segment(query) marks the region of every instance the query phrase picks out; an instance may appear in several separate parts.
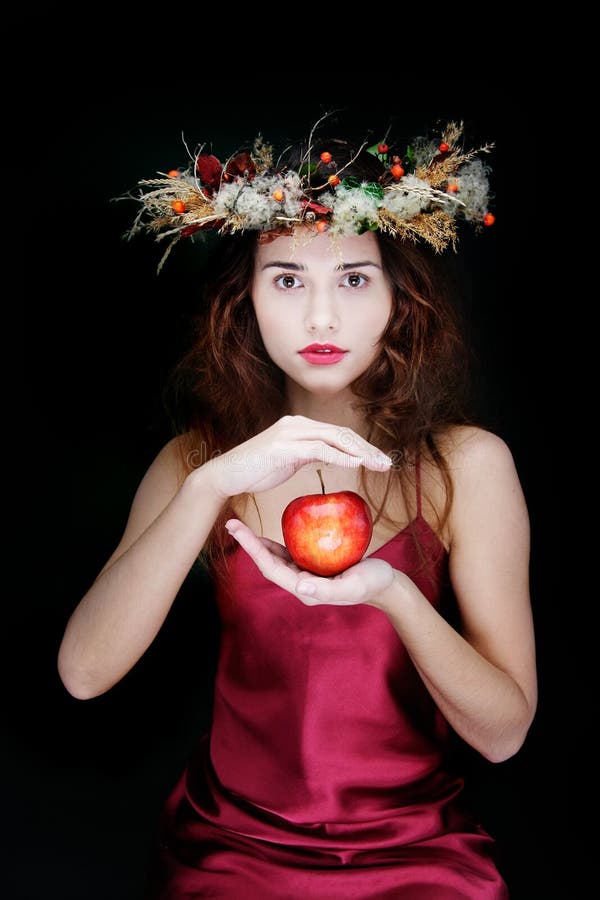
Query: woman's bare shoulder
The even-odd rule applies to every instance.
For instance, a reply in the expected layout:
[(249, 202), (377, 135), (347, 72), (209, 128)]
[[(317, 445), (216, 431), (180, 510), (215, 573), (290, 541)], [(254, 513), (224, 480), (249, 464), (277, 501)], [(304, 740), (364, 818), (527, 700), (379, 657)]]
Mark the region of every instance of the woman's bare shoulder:
[(178, 483), (182, 483), (192, 470), (198, 467), (203, 462), (198, 459), (200, 452), (196, 446), (197, 442), (194, 435), (190, 432), (185, 432), (176, 435), (164, 445), (157, 456), (156, 461), (170, 469), (176, 476)]
[(453, 478), (468, 478), (470, 473), (476, 475), (481, 472), (514, 467), (514, 460), (510, 449), (505, 441), (495, 433), (477, 426), (465, 425), (451, 427), (440, 436), (437, 441), (438, 448), (446, 462)]
[(435, 453), (426, 447), (421, 454), (421, 466), (424, 476), (437, 480), (435, 473), (439, 471), (441, 457), (451, 473), (479, 463), (490, 457), (511, 456), (510, 451), (507, 445), (498, 435), (481, 427), (469, 425), (454, 425), (434, 435)]
[[(442, 529), (442, 538), (447, 546), (451, 538), (452, 511), (461, 500), (477, 491), (479, 485), (490, 480), (509, 485), (513, 485), (517, 477), (511, 452), (504, 440), (494, 433), (483, 428), (469, 425), (451, 426), (435, 437), (436, 450), (444, 463), (452, 485), (452, 501), (449, 518)], [(440, 467), (440, 463), (431, 452), (422, 453), (421, 462), (423, 511), (426, 519), (432, 523), (437, 523), (444, 519), (443, 513), (448, 498), (446, 481)]]
[(471, 426), (461, 426), (450, 430), (444, 437), (440, 447), (447, 464), (453, 487), (453, 497), (448, 525), (453, 535), (468, 532), (476, 521), (484, 522), (493, 511), (493, 517), (501, 517), (506, 522), (511, 522), (514, 533), (520, 535), (525, 544), (528, 521), (526, 504), (512, 452), (506, 442), (498, 435), (485, 429)]
[(178, 435), (167, 441), (157, 453), (138, 486), (133, 499), (125, 529), (119, 544), (99, 574), (111, 565), (143, 532), (158, 516), (178, 492), (188, 473), (186, 469), (187, 464), (186, 459), (187, 449), (189, 445), (185, 435)]
[(187, 476), (194, 467), (190, 462), (190, 443), (188, 434), (181, 434), (175, 436), (165, 443), (157, 453), (142, 479), (138, 487), (132, 506), (132, 512), (134, 516), (142, 510), (154, 513), (161, 510), (178, 491), (185, 481)]

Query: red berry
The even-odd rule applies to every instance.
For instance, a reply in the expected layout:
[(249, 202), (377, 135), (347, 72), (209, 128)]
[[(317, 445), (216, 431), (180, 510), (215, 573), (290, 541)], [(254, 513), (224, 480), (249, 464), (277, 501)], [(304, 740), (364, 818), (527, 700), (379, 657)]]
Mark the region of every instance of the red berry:
[(495, 220), (495, 216), (491, 213), (490, 214), (489, 212), (484, 215), (482, 220), (484, 225), (486, 226), (490, 226), (494, 224)]
[(178, 169), (172, 169), (167, 173), (169, 178), (174, 178), (178, 177), (180, 173)]
[(317, 221), (316, 226), (317, 231), (321, 233), (325, 232), (328, 228), (328, 224), (324, 221), (321, 220)]
[(400, 164), (396, 164), (391, 167), (391, 173), (396, 180), (400, 179), (404, 174), (404, 170)]
[(439, 144), (439, 148), (440, 152), (445, 153), (450, 149), (449, 145), (445, 142), (443, 142)]
[(447, 188), (447, 192), (451, 193), (455, 193), (458, 192), (459, 188), (457, 184), (455, 183), (448, 183)]
[(334, 187), (340, 184), (340, 180), (338, 176), (336, 175), (329, 175), (328, 180), (329, 184)]
[(284, 191), (278, 188), (273, 192), (273, 196), (275, 200), (280, 201), (282, 201), (284, 197)]
[(323, 163), (327, 164), (331, 162), (332, 158), (331, 152), (325, 151), (320, 154), (320, 158)]
[(173, 209), (177, 214), (181, 214), (185, 212), (185, 203), (181, 200), (176, 200), (171, 203)]
[(385, 143), (380, 143), (378, 146), (378, 152), (382, 154), (383, 154), (387, 153), (389, 148), (387, 144)]

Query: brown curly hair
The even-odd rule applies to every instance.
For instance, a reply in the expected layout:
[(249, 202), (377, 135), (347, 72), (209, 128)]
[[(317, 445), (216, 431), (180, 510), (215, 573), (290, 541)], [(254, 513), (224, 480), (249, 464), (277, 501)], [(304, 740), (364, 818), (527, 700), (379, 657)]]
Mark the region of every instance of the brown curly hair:
[[(436, 527), (441, 531), (452, 503), (452, 480), (438, 441), (450, 426), (469, 422), (465, 409), (468, 361), (454, 304), (450, 300), (438, 258), (429, 248), (377, 232), (383, 266), (392, 286), (392, 314), (380, 341), (380, 351), (368, 369), (351, 384), (358, 410), (371, 425), (367, 438), (394, 459), (383, 500), (374, 516), (392, 522), (386, 514), (386, 501), (395, 481), (406, 501), (414, 482), (414, 460), (419, 453), (439, 467), (447, 498)], [(191, 346), (172, 373), (164, 396), (177, 434), (183, 435), (181, 446), (186, 472), (243, 442), (273, 424), (285, 411), (284, 373), (270, 360), (261, 338), (250, 295), (257, 241), (266, 238), (252, 231), (222, 238), (205, 266), (202, 297)], [(224, 558), (231, 540), (222, 525), (234, 511), (229, 503), (216, 521), (203, 552), (204, 562), (211, 567)], [(379, 163), (372, 155), (347, 145), (349, 174), (374, 181)], [(373, 507), (368, 470), (361, 469), (361, 487)]]

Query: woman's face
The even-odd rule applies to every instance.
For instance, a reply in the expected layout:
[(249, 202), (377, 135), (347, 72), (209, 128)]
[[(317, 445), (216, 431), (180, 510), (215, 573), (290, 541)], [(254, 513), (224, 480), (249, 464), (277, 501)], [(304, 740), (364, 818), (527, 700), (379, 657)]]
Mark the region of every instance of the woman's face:
[(333, 239), (326, 233), (314, 235), (301, 228), (294, 236), (281, 236), (267, 243), (258, 244), (251, 294), (262, 339), (270, 358), (292, 381), (312, 393), (333, 394), (343, 390), (368, 368), (378, 352), (378, 341), (386, 326), (392, 309), (392, 287), (383, 269), (378, 242), (373, 233)]

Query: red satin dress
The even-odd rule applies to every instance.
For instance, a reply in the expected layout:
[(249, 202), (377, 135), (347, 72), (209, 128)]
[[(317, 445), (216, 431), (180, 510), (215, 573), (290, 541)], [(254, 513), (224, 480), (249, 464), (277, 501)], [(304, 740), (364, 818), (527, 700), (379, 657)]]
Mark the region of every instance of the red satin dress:
[[(462, 780), (445, 769), (449, 728), (417, 673), (401, 641), (384, 613), (368, 605), (308, 607), (262, 576), (249, 556), (239, 546), (231, 555), (229, 580), (216, 583), (222, 623), (222, 642), (216, 681), (212, 729), (188, 764), (167, 803), (162, 820), (159, 867), (152, 896), (165, 900), (212, 898), (243, 900), (498, 900), (509, 894), (494, 864), (492, 838), (460, 808)], [(442, 615), (452, 598), (447, 586), (447, 553), (421, 513), (417, 480), (417, 516), (413, 522), (371, 555), (407, 572)]]

